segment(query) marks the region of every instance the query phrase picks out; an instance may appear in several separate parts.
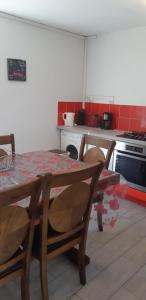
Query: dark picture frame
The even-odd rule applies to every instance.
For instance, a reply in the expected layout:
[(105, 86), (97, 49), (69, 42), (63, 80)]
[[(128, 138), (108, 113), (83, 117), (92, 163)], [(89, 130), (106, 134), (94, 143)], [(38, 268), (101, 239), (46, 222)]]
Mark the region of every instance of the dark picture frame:
[(8, 80), (19, 81), (26, 81), (26, 62), (25, 60), (17, 59), (12, 59), (8, 58), (7, 61), (8, 78)]

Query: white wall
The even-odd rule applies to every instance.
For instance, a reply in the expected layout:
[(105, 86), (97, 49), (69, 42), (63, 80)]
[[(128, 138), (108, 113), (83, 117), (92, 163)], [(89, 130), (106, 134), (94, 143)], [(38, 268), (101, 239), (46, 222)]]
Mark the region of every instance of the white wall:
[[(34, 26), (14, 20), (6, 19), (2, 17), (0, 20), (0, 134), (15, 133), (16, 143), (16, 148), (17, 152), (28, 151), (40, 149), (47, 149), (59, 146), (59, 135), (56, 128), (57, 108), (57, 104), (58, 98), (63, 98), (73, 100), (82, 100), (83, 78), (83, 64), (84, 40), (80, 38), (67, 34), (48, 30)], [(7, 58), (15, 58), (27, 60), (27, 82), (8, 81), (7, 76)]]
[(140, 105), (146, 105), (146, 27), (141, 27), (143, 28), (139, 28), (116, 32), (116, 33), (105, 34), (100, 36), (96, 38), (92, 38), (88, 39), (87, 46), (87, 67), (86, 90), (86, 96), (92, 95), (101, 96), (115, 96), (115, 103), (125, 104)]

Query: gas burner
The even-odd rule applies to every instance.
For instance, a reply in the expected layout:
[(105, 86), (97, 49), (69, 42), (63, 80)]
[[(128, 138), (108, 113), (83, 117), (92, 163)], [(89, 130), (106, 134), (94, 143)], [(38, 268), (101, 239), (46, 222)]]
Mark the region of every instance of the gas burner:
[(141, 132), (134, 131), (130, 132), (125, 132), (122, 134), (117, 136), (130, 139), (134, 139), (144, 141), (146, 141), (146, 132)]

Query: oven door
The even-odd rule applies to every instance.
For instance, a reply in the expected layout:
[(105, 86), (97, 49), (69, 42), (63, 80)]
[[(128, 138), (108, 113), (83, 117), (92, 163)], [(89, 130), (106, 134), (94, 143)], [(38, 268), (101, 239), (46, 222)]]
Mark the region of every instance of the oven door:
[(114, 157), (114, 170), (118, 172), (123, 175), (124, 178), (130, 183), (129, 185), (141, 190), (146, 191), (146, 158), (145, 158), (130, 154), (120, 151), (115, 150)]

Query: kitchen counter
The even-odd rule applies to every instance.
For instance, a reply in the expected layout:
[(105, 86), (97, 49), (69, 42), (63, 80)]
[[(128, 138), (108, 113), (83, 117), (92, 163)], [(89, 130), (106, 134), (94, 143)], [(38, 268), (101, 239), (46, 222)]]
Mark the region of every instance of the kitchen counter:
[(99, 137), (108, 139), (118, 141), (129, 143), (144, 146), (146, 146), (146, 141), (136, 140), (135, 140), (124, 138), (117, 136), (123, 133), (123, 131), (117, 130), (105, 130), (100, 128), (96, 128), (85, 126), (81, 126), (78, 125), (70, 127), (66, 126), (60, 126), (56, 127), (60, 130), (63, 130), (80, 134), (88, 134), (93, 135)]

